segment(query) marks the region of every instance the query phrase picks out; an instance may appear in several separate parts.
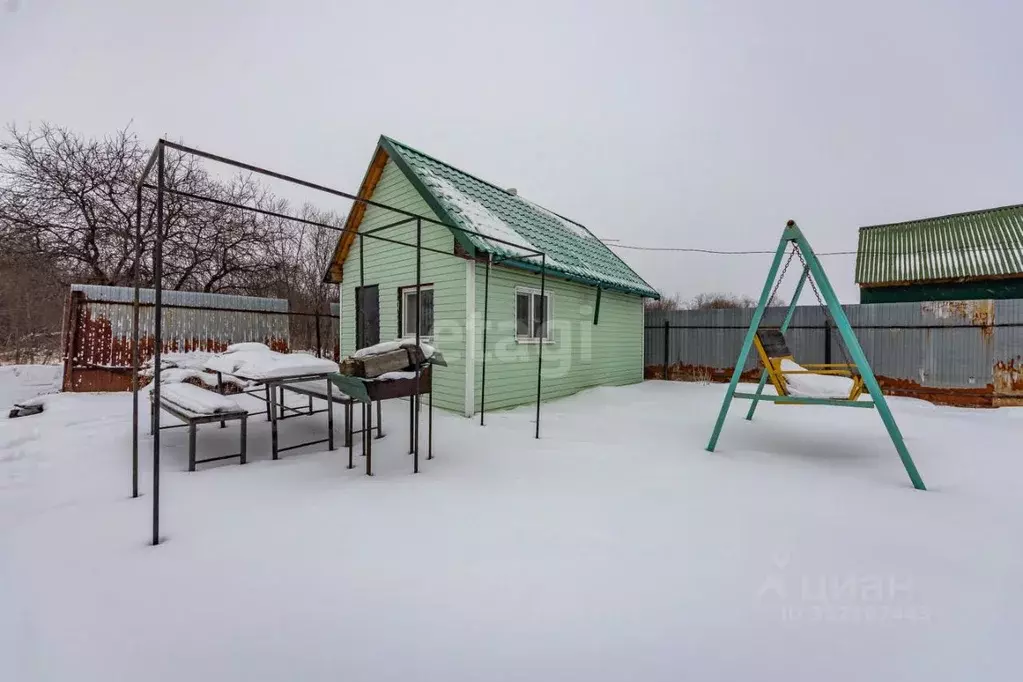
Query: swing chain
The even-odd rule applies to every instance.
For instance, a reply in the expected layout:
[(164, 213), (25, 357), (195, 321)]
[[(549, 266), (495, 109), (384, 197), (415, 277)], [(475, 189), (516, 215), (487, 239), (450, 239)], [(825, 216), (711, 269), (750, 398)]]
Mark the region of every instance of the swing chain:
[[(774, 288), (769, 297), (766, 303), (766, 307), (770, 307), (775, 300), (776, 302), (776, 295), (781, 285), (785, 278), (788, 269), (797, 250), (796, 246), (794, 244), (784, 265), (780, 275), (776, 281)], [(801, 254), (799, 259), (802, 259)]]
[[(814, 280), (813, 276), (807, 277), (819, 306), (825, 311), (825, 325), (834, 327), (836, 326), (831, 319), (830, 312), (825, 304)], [(846, 351), (845, 344), (840, 340), (838, 346), (847, 365), (854, 365)], [(802, 253), (799, 253), (799, 258), (803, 265), (804, 270), (808, 267)]]

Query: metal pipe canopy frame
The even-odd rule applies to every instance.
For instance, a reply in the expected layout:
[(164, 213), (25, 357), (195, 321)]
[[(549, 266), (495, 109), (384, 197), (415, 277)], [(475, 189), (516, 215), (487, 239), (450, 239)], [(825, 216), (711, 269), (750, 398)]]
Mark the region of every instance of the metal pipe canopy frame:
[[(546, 253), (442, 221), (329, 187), (162, 139), (157, 141), (136, 186), (136, 245), (135, 249), (132, 348), (133, 431), (132, 438), (132, 498), (138, 497), (139, 460), (138, 456), (139, 328), (141, 261), (143, 255), (142, 224), (143, 189), (156, 190), (156, 229), (152, 253), (154, 298), (154, 374), (152, 382), (152, 400), (159, 406), (162, 369), (160, 360), (163, 337), (162, 322), (162, 270), (164, 227), (164, 196), (170, 194), (324, 228), (344, 233), (344, 228), (241, 204), (180, 191), (166, 186), (166, 149), (216, 162), (403, 215), (404, 219), (358, 234), (360, 243), (360, 286), (364, 286), (363, 239), (367, 239), (416, 248), (416, 344), (421, 342), (420, 332), (422, 251), (462, 258), (456, 254), (422, 245), (422, 223), (426, 222), (480, 238), (485, 243), (505, 245), (522, 255), (501, 257), (497, 262), (518, 261), (540, 257), (541, 294), (544, 334), (548, 332), (547, 307), (544, 295), (546, 283)], [(159, 545), (160, 429), (161, 409), (152, 412), (153, 451), (152, 544)], [(414, 472), (418, 473), (419, 412), (421, 367), (416, 363), (416, 393), (411, 399)], [(484, 305), (483, 352), (483, 384), (481, 394), (481, 426), (485, 409), (485, 379), (489, 289), (489, 272), (494, 259), (488, 252)], [(389, 239), (378, 234), (384, 230), (414, 222), (416, 226), (416, 244)], [(542, 379), (543, 341), (538, 346), (535, 439), (539, 437)], [(157, 175), (156, 185), (146, 182), (155, 166)], [(431, 442), (428, 459), (433, 459)]]

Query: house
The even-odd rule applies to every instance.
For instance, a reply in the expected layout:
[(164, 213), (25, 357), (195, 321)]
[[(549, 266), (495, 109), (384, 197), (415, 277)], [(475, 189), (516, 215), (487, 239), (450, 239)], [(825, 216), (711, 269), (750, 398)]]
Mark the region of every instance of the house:
[[(567, 395), (591, 386), (635, 383), (643, 380), (643, 298), (659, 294), (583, 226), (524, 199), (513, 189), (503, 189), (389, 138), (381, 137), (358, 194), (380, 205), (357, 202), (348, 216), (325, 280), (340, 284), (341, 355), (380, 341), (415, 336), (415, 309), (420, 308), (420, 334), (443, 351), (448, 367), (434, 369), (433, 390), (437, 406), (471, 415), (480, 410), (483, 373), (483, 320), (487, 319), (486, 405), (488, 410), (529, 403), (536, 398), (538, 353), (543, 348), (542, 399)], [(416, 302), (416, 220), (408, 215), (422, 216), (438, 222), (421, 221), (421, 301)], [(546, 255), (546, 275), (541, 299), (540, 251)]]
[(1023, 204), (898, 223), (860, 228), (855, 271), (861, 294), (860, 303), (1023, 298)]

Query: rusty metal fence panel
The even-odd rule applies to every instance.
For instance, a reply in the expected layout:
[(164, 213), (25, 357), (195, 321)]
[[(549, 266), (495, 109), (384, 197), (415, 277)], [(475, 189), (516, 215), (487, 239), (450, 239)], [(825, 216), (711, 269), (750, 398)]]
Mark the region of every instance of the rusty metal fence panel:
[[(940, 403), (979, 406), (1023, 404), (1023, 300), (982, 300), (848, 305), (843, 308), (885, 393), (920, 398)], [(668, 378), (673, 380), (728, 381), (754, 311), (747, 309), (653, 312), (646, 314), (645, 361), (647, 378)], [(787, 338), (796, 360), (805, 363), (848, 362), (836, 330), (826, 324), (825, 312), (817, 306), (801, 306), (796, 309)], [(743, 369), (743, 380), (756, 380), (760, 371), (758, 358), (752, 352)], [(769, 308), (763, 326), (780, 326), (785, 308)]]
[[(64, 332), (64, 391), (108, 391), (131, 390), (133, 307), (134, 290), (129, 287), (115, 287), (88, 285), (72, 285), (65, 313)], [(206, 351), (221, 352), (231, 343), (254, 341), (263, 343), (280, 352), (289, 351), (289, 308), (287, 300), (194, 292), (164, 291), (163, 296), (163, 335), (162, 352)], [(150, 288), (140, 291), (139, 328), (140, 364), (149, 361), (153, 354), (154, 292)]]

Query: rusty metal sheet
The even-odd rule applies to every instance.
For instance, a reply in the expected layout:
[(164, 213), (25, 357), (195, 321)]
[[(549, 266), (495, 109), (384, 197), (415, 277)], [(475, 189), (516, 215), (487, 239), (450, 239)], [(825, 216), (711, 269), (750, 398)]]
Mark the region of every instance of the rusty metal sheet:
[[(70, 312), (67, 317), (64, 391), (107, 391), (131, 389), (133, 306), (134, 290), (127, 287), (101, 287), (74, 285), (69, 302)], [(286, 300), (186, 292), (165, 292), (161, 352), (222, 351), (231, 343), (257, 340), (282, 353), (289, 350), (288, 304)], [(154, 351), (154, 308), (150, 303), (154, 297), (153, 290), (142, 290), (140, 298), (144, 305), (139, 309), (139, 352), (141, 365), (150, 360)]]

